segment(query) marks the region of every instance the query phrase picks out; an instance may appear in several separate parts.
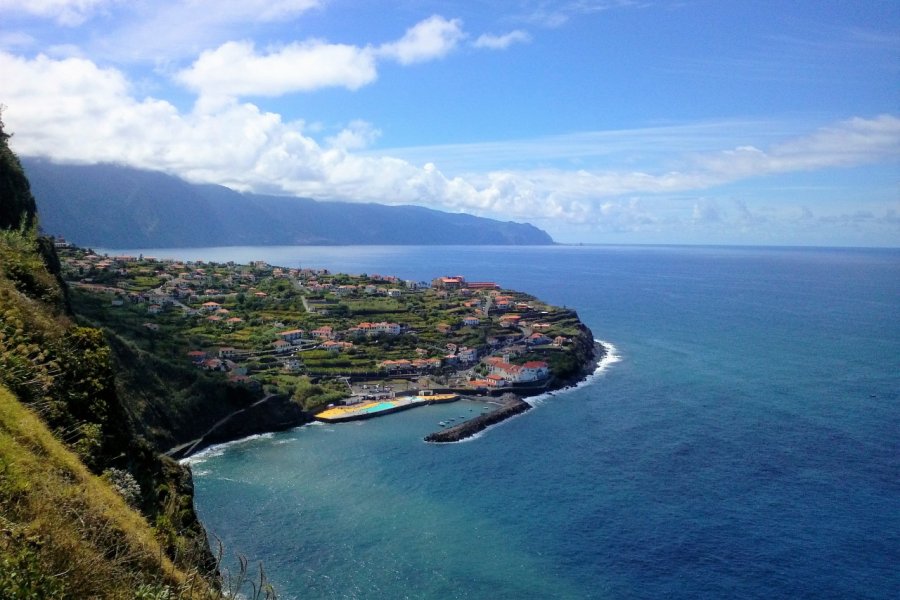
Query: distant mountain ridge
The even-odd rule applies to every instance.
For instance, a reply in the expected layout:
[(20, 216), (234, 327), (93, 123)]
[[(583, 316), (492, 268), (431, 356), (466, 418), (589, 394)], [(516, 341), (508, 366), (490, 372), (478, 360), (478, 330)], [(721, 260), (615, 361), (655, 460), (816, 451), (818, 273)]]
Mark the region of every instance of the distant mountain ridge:
[(546, 245), (555, 243), (546, 232), (529, 224), (506, 222), (463, 214), (448, 213), (417, 206), (392, 206), (368, 203), (326, 202), (303, 198), (239, 193), (223, 186), (193, 184), (166, 174), (110, 164), (86, 165), (55, 164), (44, 159), (21, 158), (37, 203), (42, 230), (83, 246), (116, 247), (184, 247), (262, 245)]

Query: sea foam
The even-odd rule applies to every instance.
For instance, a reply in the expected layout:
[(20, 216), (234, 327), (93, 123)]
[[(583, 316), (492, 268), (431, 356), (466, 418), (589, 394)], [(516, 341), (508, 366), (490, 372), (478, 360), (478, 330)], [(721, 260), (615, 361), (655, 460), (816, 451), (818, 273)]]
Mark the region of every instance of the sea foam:
[(605, 354), (597, 363), (595, 370), (584, 379), (576, 384), (559, 390), (546, 393), (523, 399), (534, 407), (545, 403), (545, 401), (553, 397), (566, 394), (582, 388), (591, 385), (608, 370), (610, 366), (622, 360), (616, 348), (611, 342), (595, 339), (594, 341), (602, 346), (605, 350)]

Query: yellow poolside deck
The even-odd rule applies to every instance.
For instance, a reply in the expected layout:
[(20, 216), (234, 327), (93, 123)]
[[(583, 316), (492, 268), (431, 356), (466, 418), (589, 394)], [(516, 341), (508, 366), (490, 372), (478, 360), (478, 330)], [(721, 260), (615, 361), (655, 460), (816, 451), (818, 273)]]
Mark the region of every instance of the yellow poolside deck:
[(327, 422), (337, 422), (364, 419), (391, 413), (421, 405), (457, 401), (460, 397), (455, 394), (433, 394), (431, 395), (423, 395), (399, 397), (387, 400), (378, 400), (343, 406), (336, 406), (325, 410), (315, 415), (315, 419)]

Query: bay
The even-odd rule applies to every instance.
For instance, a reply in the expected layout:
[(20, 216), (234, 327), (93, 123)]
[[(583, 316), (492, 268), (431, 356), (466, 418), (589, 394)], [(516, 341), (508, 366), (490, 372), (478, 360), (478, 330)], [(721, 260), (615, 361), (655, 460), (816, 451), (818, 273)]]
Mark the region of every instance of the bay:
[(222, 540), (229, 556), (236, 552), (263, 563), (281, 598), (900, 598), (900, 404), (900, 251), (873, 249), (560, 246), (550, 247), (282, 247), (115, 250), (121, 253), (325, 268), (338, 272), (391, 274), (416, 281), (456, 273), (526, 291), (552, 303), (574, 307), (598, 337), (613, 344), (619, 358), (584, 386), (542, 399), (537, 408), (464, 443), (438, 446), (421, 441), (443, 419), (469, 414), (467, 403), (427, 407), (359, 423), (336, 426), (315, 425), (216, 447), (192, 459), (199, 515), (211, 533)]

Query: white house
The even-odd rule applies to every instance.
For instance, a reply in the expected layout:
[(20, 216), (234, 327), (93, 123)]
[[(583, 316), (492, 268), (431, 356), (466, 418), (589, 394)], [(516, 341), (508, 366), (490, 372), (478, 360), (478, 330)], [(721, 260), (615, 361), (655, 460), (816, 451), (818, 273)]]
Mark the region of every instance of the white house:
[(459, 348), (456, 356), (460, 362), (465, 363), (471, 363), (477, 361), (477, 349), (465, 347)]

